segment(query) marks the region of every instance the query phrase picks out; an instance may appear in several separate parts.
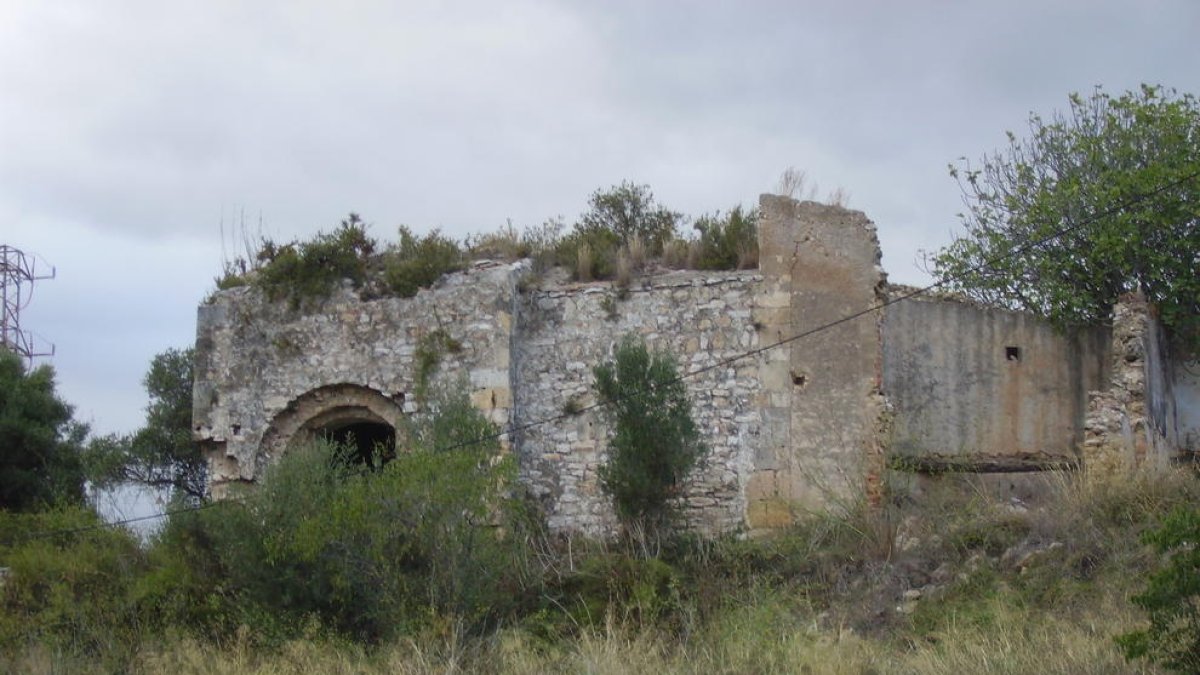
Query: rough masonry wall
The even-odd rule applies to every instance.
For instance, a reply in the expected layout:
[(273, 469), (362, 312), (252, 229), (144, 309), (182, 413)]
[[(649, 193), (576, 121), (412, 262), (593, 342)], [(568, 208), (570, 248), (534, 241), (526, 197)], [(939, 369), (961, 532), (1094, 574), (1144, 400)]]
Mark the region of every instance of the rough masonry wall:
[[(215, 497), (233, 482), (257, 480), (291, 443), (345, 422), (396, 425), (413, 410), (422, 344), (441, 334), (439, 379), (465, 382), (473, 403), (510, 434), (524, 484), (540, 499), (552, 529), (603, 533), (615, 527), (613, 512), (596, 483), (608, 431), (599, 413), (566, 414), (594, 402), (592, 367), (609, 357), (620, 338), (630, 332), (677, 356), (687, 387), (710, 452), (684, 489), (683, 510), (695, 529), (712, 532), (785, 526), (810, 509), (844, 508), (878, 496), (889, 453), (923, 464), (953, 462), (985, 469), (1028, 469), (1075, 458), (1075, 443), (1083, 438), (1085, 463), (1103, 455), (1115, 439), (1140, 438), (1146, 423), (1144, 322), (1119, 309), (1111, 351), (1103, 329), (1065, 336), (1027, 315), (938, 300), (907, 301), (878, 312), (886, 287), (874, 225), (861, 212), (767, 195), (760, 200), (758, 272), (676, 272), (639, 280), (624, 293), (608, 284), (529, 283), (527, 264), (479, 264), (407, 299), (361, 300), (348, 288), (305, 312), (266, 299), (253, 287), (218, 292), (198, 313), (194, 435), (207, 451)], [(1150, 415), (1174, 420), (1178, 438), (1196, 438), (1195, 373), (1174, 362), (1151, 377)]]
[(451, 338), (456, 349), (441, 349), (440, 378), (468, 380), (474, 402), (501, 426), (508, 423), (512, 400), (509, 375), (512, 302), (521, 265), (503, 265), (451, 275), (440, 288), (408, 299), (386, 298), (364, 302), (348, 289), (342, 289), (316, 308), (305, 313), (289, 309), (287, 302), (269, 302), (258, 289), (247, 287), (221, 292), (199, 310), (194, 401), (194, 437), (207, 449), (214, 492), (232, 481), (255, 481), (300, 429), (337, 411), (366, 420), (395, 424), (397, 416), (413, 411), (417, 367), (414, 359), (423, 339), (440, 330)]
[[(666, 350), (678, 360), (681, 374), (709, 369), (685, 380), (694, 416), (709, 451), (685, 487), (684, 512), (694, 529), (711, 532), (733, 530), (744, 523), (744, 484), (754, 449), (761, 443), (760, 361), (751, 358), (713, 368), (718, 364), (759, 346), (760, 336), (751, 313), (761, 276), (750, 272), (714, 273), (679, 272), (648, 280), (621, 294), (605, 282), (532, 291), (520, 304), (515, 372), (518, 426), (554, 417), (595, 403), (593, 367), (609, 358), (624, 334), (639, 334), (652, 350)], [(599, 491), (597, 470), (605, 454), (606, 425), (602, 411), (592, 410), (546, 425), (532, 426), (518, 437), (521, 476), (544, 506), (550, 528), (605, 532), (615, 529), (615, 513)]]
[(1025, 470), (1041, 466), (1075, 462), (1077, 445), (1082, 439), (1088, 392), (1105, 387), (1109, 359), (1108, 332), (1103, 329), (1078, 330), (1066, 335), (1044, 321), (1030, 315), (950, 300), (914, 298), (887, 306), (883, 326), (883, 386), (893, 411), (890, 445), (893, 463), (928, 469)]

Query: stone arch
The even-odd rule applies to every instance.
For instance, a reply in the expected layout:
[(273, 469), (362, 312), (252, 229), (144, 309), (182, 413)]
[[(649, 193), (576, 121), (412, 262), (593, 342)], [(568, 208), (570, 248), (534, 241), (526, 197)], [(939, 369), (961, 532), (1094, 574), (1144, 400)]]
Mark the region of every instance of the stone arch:
[(364, 459), (369, 459), (369, 449), (377, 442), (383, 443), (388, 450), (395, 452), (398, 431), (403, 414), (403, 392), (390, 397), (372, 388), (355, 384), (344, 383), (324, 386), (308, 391), (292, 401), (272, 419), (264, 434), (261, 449), (268, 462), (297, 444), (328, 436), (343, 441), (352, 438), (358, 449), (358, 454)]

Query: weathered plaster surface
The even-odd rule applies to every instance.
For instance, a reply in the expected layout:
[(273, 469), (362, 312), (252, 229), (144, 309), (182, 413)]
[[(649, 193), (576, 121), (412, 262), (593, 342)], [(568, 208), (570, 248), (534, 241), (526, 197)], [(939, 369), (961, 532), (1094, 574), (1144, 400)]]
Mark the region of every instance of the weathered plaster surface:
[(948, 300), (917, 297), (888, 306), (884, 313), (884, 390), (895, 412), (890, 445), (893, 458), (963, 469), (1019, 467), (1042, 463), (1073, 462), (1083, 429), (1088, 392), (1105, 388), (1109, 356), (1108, 332), (1101, 328), (1063, 332), (1030, 315)]

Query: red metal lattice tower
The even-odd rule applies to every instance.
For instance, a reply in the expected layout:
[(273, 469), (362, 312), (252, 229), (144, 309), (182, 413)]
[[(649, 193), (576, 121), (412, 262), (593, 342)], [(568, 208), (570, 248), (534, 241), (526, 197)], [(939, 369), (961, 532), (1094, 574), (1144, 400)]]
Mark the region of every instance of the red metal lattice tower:
[(0, 310), (0, 345), (22, 357), (31, 365), (33, 358), (43, 356), (54, 356), (54, 345), (50, 345), (49, 351), (38, 351), (34, 344), (34, 337), (32, 333), (22, 330), (20, 323), (20, 311), (27, 306), (32, 296), (33, 285), (35, 281), (54, 278), (56, 272), (52, 266), (49, 275), (38, 275), (36, 269), (36, 261), (18, 249), (7, 245), (0, 245), (0, 299), (2, 303)]

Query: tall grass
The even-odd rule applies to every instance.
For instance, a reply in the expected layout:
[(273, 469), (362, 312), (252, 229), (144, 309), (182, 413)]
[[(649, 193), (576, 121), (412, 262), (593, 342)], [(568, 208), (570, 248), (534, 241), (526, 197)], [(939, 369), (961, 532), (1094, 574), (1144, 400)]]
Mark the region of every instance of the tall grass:
[[(504, 587), (509, 598), (498, 622), (478, 622), (478, 605), (423, 601), (423, 619), (378, 632), (381, 641), (361, 641), (317, 613), (285, 622), (286, 632), (259, 620), (269, 618), (271, 598), (235, 593), (250, 567), (228, 578), (219, 570), (182, 572), (179, 551), (173, 557), (156, 548), (144, 553), (121, 537), (7, 544), (0, 551), (0, 564), (15, 570), (0, 589), (6, 636), (0, 652), (0, 669), (10, 672), (334, 673), (551, 672), (631, 673), (1097, 673), (1160, 672), (1148, 663), (1124, 661), (1112, 637), (1145, 625), (1145, 616), (1129, 601), (1160, 561), (1138, 538), (1177, 506), (1200, 504), (1200, 485), (1190, 472), (1117, 476), (1089, 473), (1049, 475), (1041, 501), (1024, 505), (968, 480), (948, 480), (918, 493), (895, 490), (881, 509), (845, 509), (837, 516), (817, 514), (788, 531), (764, 539), (666, 540), (652, 558), (625, 551), (620, 543), (562, 539), (511, 529), (508, 541), (523, 546), (526, 581)], [(281, 556), (289, 546), (343, 556), (348, 549), (308, 547), (320, 517), (297, 512), (292, 519), (303, 525), (287, 546), (268, 542)], [(337, 523), (357, 522), (377, 499), (338, 499)], [(350, 541), (370, 528), (337, 526), (330, 541)], [(378, 496), (404, 495), (384, 479)], [(193, 539), (184, 554), (218, 542)], [(390, 616), (378, 602), (362, 606), (382, 617)], [(215, 620), (217, 629), (197, 630), (194, 623)]]

